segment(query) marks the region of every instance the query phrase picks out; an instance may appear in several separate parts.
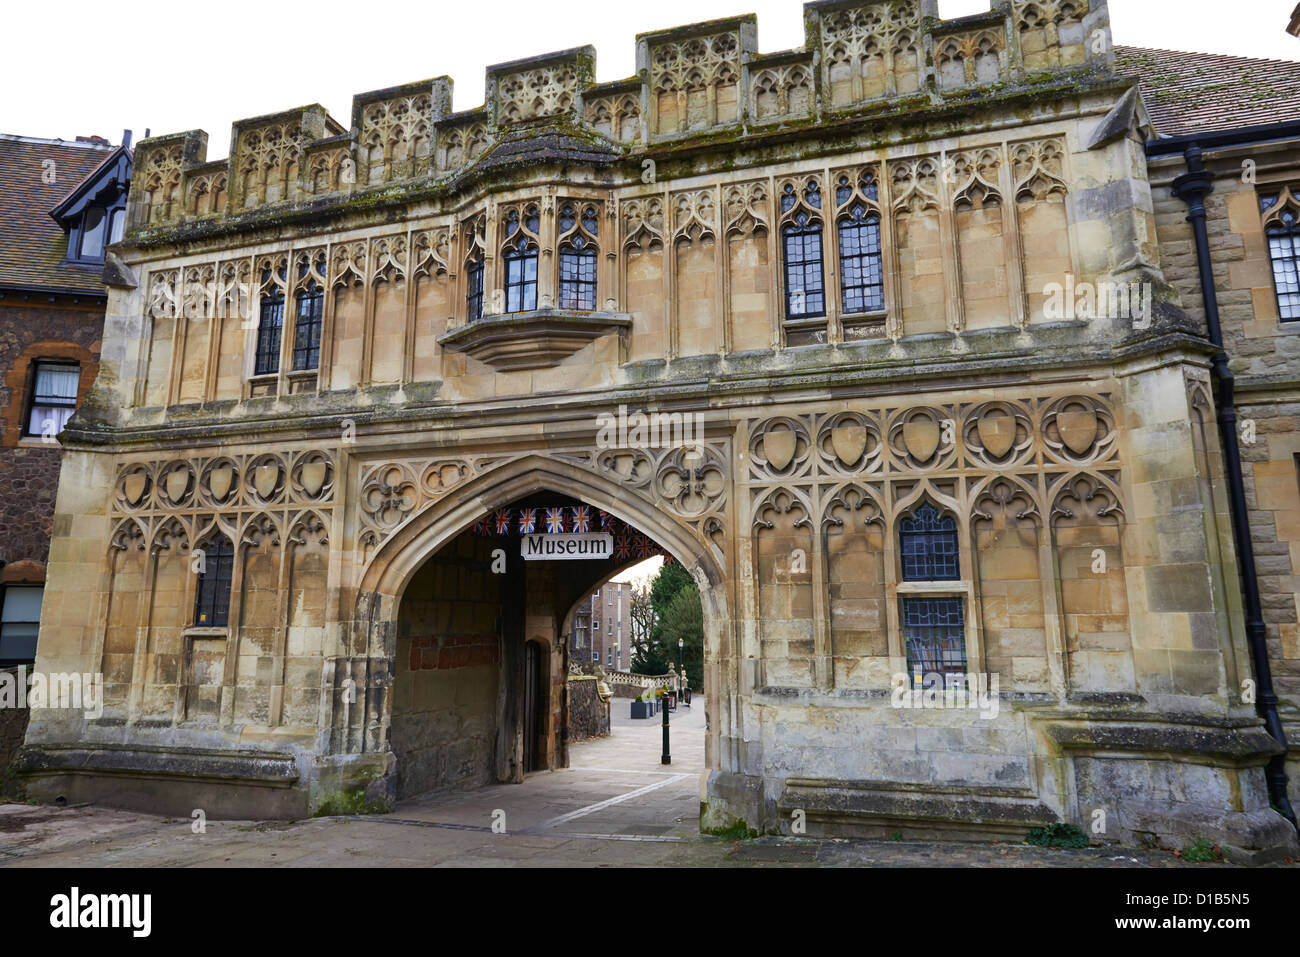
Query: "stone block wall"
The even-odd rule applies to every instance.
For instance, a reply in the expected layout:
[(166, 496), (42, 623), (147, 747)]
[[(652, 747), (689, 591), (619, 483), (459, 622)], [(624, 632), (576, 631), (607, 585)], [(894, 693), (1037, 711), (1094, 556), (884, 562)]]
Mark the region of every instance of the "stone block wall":
[(570, 743), (608, 735), (610, 731), (610, 702), (602, 701), (597, 691), (598, 681), (594, 676), (571, 676), (567, 681), (568, 699), (568, 739)]
[[(1255, 175), (1246, 177), (1242, 156), (1207, 157), (1207, 166), (1215, 172), (1214, 191), (1206, 198), (1207, 224), (1225, 348), (1236, 381), (1240, 453), (1269, 650), (1286, 733), (1291, 746), (1288, 770), (1293, 798), (1300, 769), (1300, 620), (1297, 616), (1300, 562), (1300, 393), (1294, 371), (1300, 352), (1300, 322), (1281, 322), (1266, 238), (1267, 208), (1286, 201), (1287, 189), (1300, 189), (1300, 171), (1291, 152), (1259, 148), (1249, 155)], [(1181, 297), (1183, 308), (1198, 323), (1206, 322), (1196, 254), (1186, 204), (1172, 193), (1169, 179), (1185, 170), (1182, 156), (1154, 161), (1151, 169), (1162, 269)], [(1247, 664), (1237, 679), (1251, 677)]]

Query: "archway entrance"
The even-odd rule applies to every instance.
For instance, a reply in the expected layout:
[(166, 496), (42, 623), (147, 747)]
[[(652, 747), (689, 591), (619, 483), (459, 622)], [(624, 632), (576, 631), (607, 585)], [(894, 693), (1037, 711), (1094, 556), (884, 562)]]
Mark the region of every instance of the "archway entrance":
[(410, 576), (397, 604), (389, 743), (395, 758), (396, 796), (400, 800), (444, 790), (522, 781), (526, 773), (562, 768), (569, 764), (569, 658), (565, 623), (578, 599), (634, 561), (666, 550), (641, 530), (574, 496), (539, 489), (485, 511), (424, 559)]

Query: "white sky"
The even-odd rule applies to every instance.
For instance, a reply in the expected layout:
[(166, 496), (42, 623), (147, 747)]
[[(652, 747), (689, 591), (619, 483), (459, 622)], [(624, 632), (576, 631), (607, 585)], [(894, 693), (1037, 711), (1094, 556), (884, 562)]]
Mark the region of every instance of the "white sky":
[[(204, 128), (209, 134), (209, 160), (227, 156), (232, 121), (317, 102), (348, 126), (353, 94), (445, 74), (456, 81), (455, 110), (481, 105), (486, 65), (586, 44), (597, 47), (599, 81), (633, 75), (636, 33), (748, 12), (758, 14), (760, 51), (771, 52), (803, 45), (801, 0), (516, 0), (339, 2), (335, 0), (226, 0), (214, 5), (182, 0), (126, 0), (114, 6), (77, 0), (57, 4), (12, 0), (4, 5), (5, 54), (0, 61), (0, 133), (68, 139), (96, 133), (118, 144), (123, 127), (133, 129), (137, 142), (149, 127), (155, 135)], [(1109, 0), (1116, 43), (1300, 61), (1300, 41), (1284, 32), (1295, 0)], [(989, 0), (940, 0), (940, 14), (946, 18), (988, 10)]]

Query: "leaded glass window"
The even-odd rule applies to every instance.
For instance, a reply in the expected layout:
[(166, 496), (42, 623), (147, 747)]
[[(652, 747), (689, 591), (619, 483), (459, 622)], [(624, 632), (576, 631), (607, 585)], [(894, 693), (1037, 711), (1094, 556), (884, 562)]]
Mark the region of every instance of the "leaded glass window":
[(1281, 321), (1300, 321), (1300, 229), (1295, 211), (1289, 208), (1283, 210), (1267, 229), (1267, 238)]
[(954, 581), (960, 578), (959, 551), (955, 518), (942, 514), (931, 504), (925, 503), (900, 523), (900, 550), (902, 558), (902, 579), (907, 582)]
[(218, 534), (201, 547), (202, 561), (196, 593), (194, 623), (195, 627), (225, 627), (228, 623), (229, 607), (233, 566), (233, 545), (226, 535)]
[(279, 372), (279, 360), (283, 325), (285, 298), (283, 290), (268, 278), (269, 289), (261, 295), (254, 375), (268, 375)]
[(951, 674), (964, 674), (966, 670), (964, 600), (959, 597), (931, 597), (909, 596), (903, 598), (903, 623), (909, 673), (926, 675), (934, 673)]
[(884, 308), (883, 267), (880, 218), (859, 202), (854, 204), (847, 213), (838, 220), (842, 305), (845, 314), (851, 314), (878, 311)]

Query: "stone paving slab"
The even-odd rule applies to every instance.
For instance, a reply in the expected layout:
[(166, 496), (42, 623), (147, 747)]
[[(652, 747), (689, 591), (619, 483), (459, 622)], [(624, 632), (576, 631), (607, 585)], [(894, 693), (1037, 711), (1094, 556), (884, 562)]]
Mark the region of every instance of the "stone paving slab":
[[(768, 837), (747, 841), (727, 841), (698, 833), (700, 781), (704, 758), (703, 706), (673, 713), (673, 764), (660, 765), (660, 727), (646, 722), (614, 721), (612, 736), (573, 745), (570, 769), (528, 775), (524, 783), (433, 795), (400, 803), (391, 815), (310, 819), (298, 822), (207, 822), (205, 833), (194, 834), (190, 821), (89, 806), (61, 808), (0, 804), (0, 870), (39, 867), (747, 867), (951, 867), (1222, 868), (1230, 865), (1186, 865), (1169, 852), (1107, 848), (1053, 850), (1023, 845), (825, 840)], [(506, 833), (492, 833), (493, 810), (506, 811)]]

